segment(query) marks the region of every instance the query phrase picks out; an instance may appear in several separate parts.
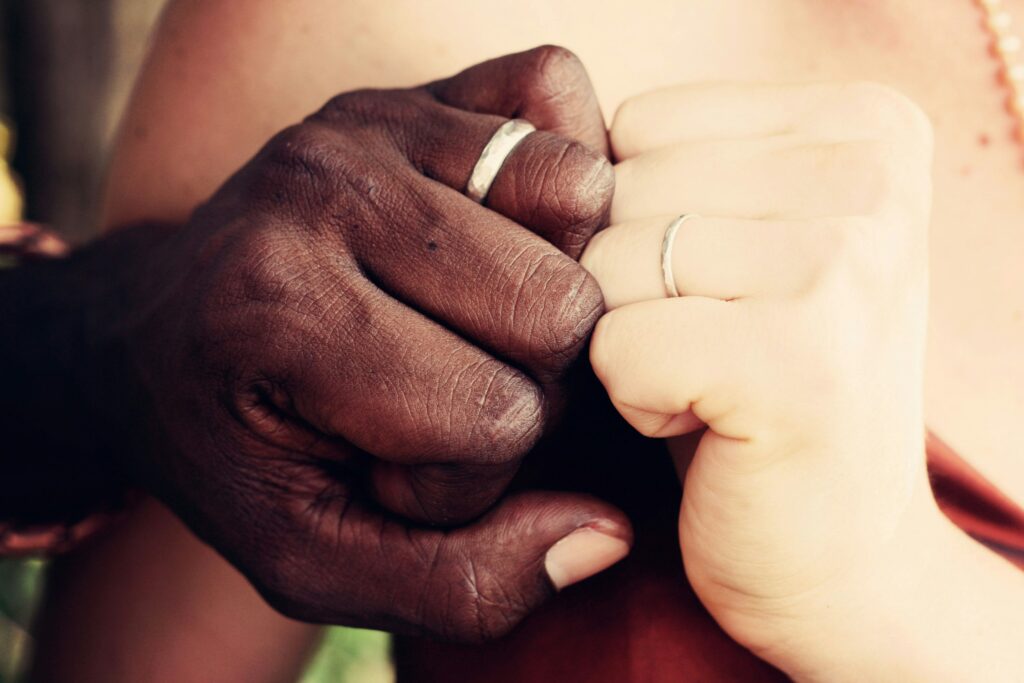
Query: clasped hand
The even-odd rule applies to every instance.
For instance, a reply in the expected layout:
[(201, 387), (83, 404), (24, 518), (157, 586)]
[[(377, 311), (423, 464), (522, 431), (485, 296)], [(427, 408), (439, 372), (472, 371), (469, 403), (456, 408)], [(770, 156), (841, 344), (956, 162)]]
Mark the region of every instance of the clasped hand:
[[(788, 671), (787, 658), (806, 658), (829, 620), (836, 623), (878, 596), (864, 586), (899, 566), (899, 549), (918, 520), (937, 518), (925, 472), (922, 382), (927, 294), (926, 237), (930, 204), (931, 134), (926, 117), (902, 95), (875, 84), (815, 85), (721, 85), (680, 87), (638, 96), (621, 106), (610, 132), (618, 180), (611, 227), (594, 237), (582, 262), (597, 277), (611, 311), (598, 324), (591, 346), (592, 365), (624, 419), (647, 436), (673, 438), (707, 426), (694, 453), (677, 440), (672, 447), (685, 485), (678, 529), (687, 577), (716, 620), (737, 640)], [(665, 228), (681, 212), (696, 213), (680, 226), (671, 257), (679, 298), (667, 297), (659, 262)]]
[[(547, 430), (565, 397), (564, 374), (583, 348), (604, 306), (596, 281), (575, 261), (594, 232), (606, 223), (614, 185), (604, 125), (586, 73), (575, 56), (560, 48), (541, 48), (472, 67), (454, 78), (407, 90), (361, 91), (340, 95), (307, 120), (277, 135), (180, 228), (148, 252), (141, 276), (154, 291), (139, 297), (125, 341), (150, 411), (143, 423), (158, 436), (133, 453), (133, 465), (191, 527), (239, 568), (274, 608), (294, 618), (478, 641), (504, 633), (556, 590), (602, 569), (627, 553), (631, 530), (622, 512), (587, 495), (534, 491), (499, 499), (526, 454)], [(496, 128), (519, 115), (540, 128), (514, 150), (481, 206), (462, 194), (475, 162)]]
[[(146, 423), (164, 438), (133, 463), (186, 521), (244, 572), (274, 607), (293, 617), (474, 640), (500, 635), (559, 588), (604, 568), (627, 553), (631, 530), (622, 512), (585, 495), (533, 492), (501, 498), (520, 462), (550, 425), (565, 394), (564, 377), (600, 317), (591, 348), (592, 365), (624, 419), (649, 437), (676, 437), (707, 425), (693, 461), (678, 443), (674, 447), (685, 482), (679, 529), (687, 575), (711, 612), (735, 638), (779, 664), (779, 640), (799, 641), (779, 625), (814, 621), (815, 610), (896, 535), (908, 511), (925, 504), (921, 383), (925, 319), (930, 137), (926, 120), (905, 98), (876, 85), (679, 87), (634, 98), (622, 106), (611, 129), (613, 176), (598, 102), (578, 61), (562, 49), (544, 48), (490, 62), (420, 89), (347, 93), (273, 140), (151, 257), (166, 281), (142, 307), (126, 343), (153, 409)], [(502, 120), (524, 117), (541, 129), (515, 148), (482, 207), (460, 194), (481, 149)], [(683, 224), (671, 256), (680, 297), (667, 299), (659, 265), (665, 227), (683, 212), (697, 214)]]

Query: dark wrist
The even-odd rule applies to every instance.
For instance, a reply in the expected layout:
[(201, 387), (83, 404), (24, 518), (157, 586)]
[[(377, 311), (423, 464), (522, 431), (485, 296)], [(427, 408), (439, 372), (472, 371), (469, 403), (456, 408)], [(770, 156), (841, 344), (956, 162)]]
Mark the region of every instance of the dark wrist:
[(164, 228), (142, 227), (103, 238), (63, 259), (29, 263), (0, 273), (0, 435), (3, 441), (0, 519), (30, 523), (73, 521), (97, 509), (114, 505), (130, 480), (124, 468), (125, 451), (134, 447), (146, 402), (127, 349), (127, 339), (149, 295), (145, 272), (154, 247), (169, 234)]

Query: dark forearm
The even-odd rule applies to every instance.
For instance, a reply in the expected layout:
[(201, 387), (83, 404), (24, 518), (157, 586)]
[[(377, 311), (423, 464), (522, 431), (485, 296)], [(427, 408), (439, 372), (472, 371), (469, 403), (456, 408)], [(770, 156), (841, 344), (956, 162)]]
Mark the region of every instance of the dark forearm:
[(140, 285), (154, 246), (164, 238), (162, 229), (148, 227), (130, 230), (99, 241), (63, 259), (31, 263), (0, 271), (0, 486), (0, 519), (28, 524), (73, 519), (116, 497), (127, 479), (115, 463), (121, 460), (117, 451), (131, 447), (144, 399), (136, 385), (122, 338), (139, 314)]

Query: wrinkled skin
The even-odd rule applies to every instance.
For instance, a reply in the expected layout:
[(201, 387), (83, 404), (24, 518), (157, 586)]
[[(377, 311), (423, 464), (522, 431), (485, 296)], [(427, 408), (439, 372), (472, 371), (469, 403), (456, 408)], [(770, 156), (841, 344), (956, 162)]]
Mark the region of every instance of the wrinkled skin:
[[(604, 308), (598, 285), (575, 261), (590, 236), (607, 222), (614, 185), (603, 122), (585, 71), (574, 56), (558, 48), (540, 48), (476, 66), (450, 79), (410, 90), (361, 91), (338, 96), (307, 120), (280, 133), (179, 229), (129, 228), (109, 239), (127, 242), (156, 230), (138, 271), (147, 284), (131, 295), (125, 348), (146, 414), (146, 433), (160, 435), (132, 453), (132, 465), (195, 531), (241, 570), (276, 609), (291, 617), (463, 640), (479, 640), (501, 635), (555, 591), (544, 569), (544, 554), (558, 540), (584, 525), (628, 538), (629, 524), (617, 509), (582, 494), (525, 491), (498, 502), (522, 460), (551, 425), (565, 396), (565, 377)], [(525, 117), (540, 128), (512, 153), (482, 207), (461, 195), (481, 148), (507, 117)]]

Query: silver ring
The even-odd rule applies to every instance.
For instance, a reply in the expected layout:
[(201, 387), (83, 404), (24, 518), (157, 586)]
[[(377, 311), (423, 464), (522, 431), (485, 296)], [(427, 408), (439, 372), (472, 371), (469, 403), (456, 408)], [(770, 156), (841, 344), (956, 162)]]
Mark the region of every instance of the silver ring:
[(492, 136), (484, 148), (472, 172), (466, 187), (465, 194), (470, 198), (479, 203), (483, 203), (495, 179), (508, 157), (514, 149), (523, 139), (536, 130), (534, 126), (524, 119), (511, 119), (500, 126)]
[(673, 271), (672, 260), (673, 250), (674, 244), (678, 230), (687, 220), (696, 216), (696, 214), (682, 214), (671, 222), (667, 228), (662, 242), (661, 259), (661, 265), (664, 284), (666, 292), (669, 297), (677, 297), (681, 296), (676, 285)]

